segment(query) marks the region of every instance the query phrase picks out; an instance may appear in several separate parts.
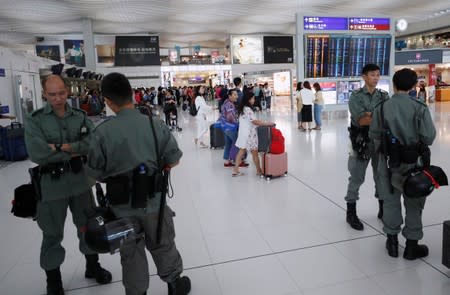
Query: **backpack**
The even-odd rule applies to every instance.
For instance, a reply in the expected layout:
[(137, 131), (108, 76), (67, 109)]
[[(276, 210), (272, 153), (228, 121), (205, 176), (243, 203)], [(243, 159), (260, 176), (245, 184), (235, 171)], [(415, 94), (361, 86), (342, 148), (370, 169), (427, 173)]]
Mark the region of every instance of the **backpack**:
[(190, 115), (195, 116), (197, 115), (199, 108), (196, 107), (195, 102), (194, 100), (193, 100), (190, 105), (189, 110)]
[(283, 154), (285, 151), (285, 141), (284, 137), (279, 129), (275, 128), (272, 128), (272, 139), (270, 147), (270, 153), (275, 154)]

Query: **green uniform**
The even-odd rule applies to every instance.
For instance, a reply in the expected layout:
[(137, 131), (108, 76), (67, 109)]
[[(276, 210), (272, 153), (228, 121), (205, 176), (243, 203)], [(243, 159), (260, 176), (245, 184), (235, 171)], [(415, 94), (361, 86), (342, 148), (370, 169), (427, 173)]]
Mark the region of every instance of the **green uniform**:
[(58, 144), (67, 143), (71, 144), (72, 152), (81, 155), (87, 155), (89, 144), (88, 134), (93, 129), (93, 125), (84, 111), (66, 105), (66, 111), (63, 119), (57, 116), (50, 105), (46, 106), (28, 115), (25, 124), (25, 137), (27, 149), (31, 161), (43, 167), (58, 163), (68, 167), (59, 177), (53, 177), (48, 173), (43, 173), (41, 177), (41, 188), (42, 200), (38, 202), (37, 213), (37, 222), (43, 233), (40, 261), (41, 267), (45, 270), (51, 270), (59, 267), (64, 260), (65, 251), (61, 244), (63, 238), (65, 221), (68, 207), (70, 208), (80, 241), (80, 251), (84, 254), (95, 254), (86, 245), (82, 234), (80, 230), (86, 223), (85, 209), (91, 206), (90, 191), (91, 185), (83, 168), (77, 174), (71, 171), (68, 164), (71, 156), (64, 152), (53, 151), (47, 144)]
[[(141, 114), (136, 109), (123, 109), (116, 116), (104, 122), (97, 127), (92, 134), (88, 162), (91, 174), (98, 179), (103, 179), (131, 171), (142, 163), (148, 167), (150, 175), (158, 169), (156, 149), (151, 125), (148, 117)], [(123, 245), (120, 250), (123, 273), (123, 282), (127, 295), (142, 294), (148, 289), (149, 283), (148, 265), (145, 250), (145, 246), (152, 255), (160, 277), (164, 281), (171, 283), (180, 275), (183, 270), (182, 260), (174, 242), (175, 234), (173, 222), (174, 212), (167, 206), (165, 210), (164, 223), (162, 230), (161, 243), (156, 244), (156, 236), (158, 221), (158, 214), (161, 198), (157, 196), (147, 201), (147, 209), (132, 209), (131, 201), (127, 204), (112, 206), (114, 213), (119, 217), (134, 216), (140, 220), (145, 230), (145, 239)], [(166, 125), (160, 120), (153, 119), (159, 148), (159, 153), (162, 165), (174, 164), (181, 158), (182, 154), (175, 139)]]
[[(436, 135), (436, 131), (429, 110), (425, 104), (415, 99), (411, 99), (407, 94), (394, 94), (391, 99), (384, 103), (383, 109), (384, 115), (384, 126), (389, 129), (393, 136), (404, 146), (412, 146), (420, 142), (427, 145), (431, 145)], [(403, 221), (400, 198), (403, 190), (403, 184), (406, 178), (406, 172), (415, 167), (415, 164), (407, 164), (403, 163), (397, 168), (391, 168), (392, 174), (390, 178), (385, 155), (378, 153), (379, 163), (377, 170), (379, 179), (379, 192), (382, 194), (384, 201), (383, 229), (386, 234), (395, 235), (400, 232)], [(419, 198), (413, 199), (405, 197), (404, 202), (406, 211), (405, 224), (402, 233), (404, 237), (410, 240), (419, 240), (423, 238), (422, 223), (422, 212), (426, 198)], [(374, 112), (372, 124), (370, 128), (370, 136), (374, 141), (376, 150), (380, 152), (381, 138), (383, 131), (380, 112), (381, 108), (377, 107)], [(392, 184), (393, 192), (390, 189)]]
[[(369, 144), (370, 159), (366, 160), (360, 159), (353, 150), (350, 153), (348, 161), (348, 168), (350, 175), (345, 200), (349, 203), (355, 203), (359, 198), (359, 188), (364, 183), (366, 171), (370, 160), (371, 160), (375, 185), (375, 196), (379, 199), (378, 187), (376, 175), (377, 160), (374, 156), (373, 158), (374, 152), (373, 142)], [(349, 109), (351, 116), (351, 124), (354, 126), (359, 127), (358, 120), (367, 112), (373, 112), (376, 105), (380, 103), (380, 102), (389, 98), (388, 93), (377, 88), (371, 95), (368, 91), (366, 85), (364, 87), (352, 92), (349, 102)]]

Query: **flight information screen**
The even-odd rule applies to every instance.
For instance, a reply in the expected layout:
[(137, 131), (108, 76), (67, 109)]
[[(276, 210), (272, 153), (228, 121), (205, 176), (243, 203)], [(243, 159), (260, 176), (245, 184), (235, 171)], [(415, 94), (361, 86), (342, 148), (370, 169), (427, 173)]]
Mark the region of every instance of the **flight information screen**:
[(310, 78), (349, 77), (361, 76), (363, 65), (370, 63), (377, 64), (381, 70), (381, 75), (385, 76), (389, 75), (389, 68), (391, 40), (391, 35), (346, 35), (313, 34), (309, 35), (305, 35), (305, 77)]

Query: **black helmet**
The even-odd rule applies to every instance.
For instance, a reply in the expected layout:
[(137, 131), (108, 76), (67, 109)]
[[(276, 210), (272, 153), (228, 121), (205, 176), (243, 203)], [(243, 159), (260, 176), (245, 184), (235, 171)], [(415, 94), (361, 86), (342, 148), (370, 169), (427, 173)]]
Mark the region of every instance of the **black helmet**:
[(434, 189), (443, 186), (448, 185), (448, 181), (447, 177), (445, 173), (440, 167), (436, 166), (430, 166), (429, 168), (418, 171), (411, 172), (404, 183), (403, 188), (403, 192), (406, 197), (412, 198), (416, 198), (425, 197), (431, 194)]
[(106, 208), (96, 208), (96, 213), (89, 218), (86, 226), (85, 241), (89, 248), (99, 253), (106, 253), (110, 252), (112, 254), (119, 250), (124, 241), (129, 240), (136, 240), (142, 236), (142, 228), (138, 220), (133, 218), (124, 218), (116, 219), (110, 210)]

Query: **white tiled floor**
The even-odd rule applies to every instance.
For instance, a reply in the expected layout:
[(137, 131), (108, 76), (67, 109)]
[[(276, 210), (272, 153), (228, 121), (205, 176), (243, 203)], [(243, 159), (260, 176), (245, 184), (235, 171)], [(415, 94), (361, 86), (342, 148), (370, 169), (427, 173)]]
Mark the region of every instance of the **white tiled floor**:
[[(231, 178), (231, 170), (222, 167), (222, 150), (197, 149), (192, 142), (195, 126), (194, 120), (187, 114), (180, 114), (184, 131), (175, 134), (184, 153), (180, 166), (173, 170), (172, 179), (176, 197), (168, 201), (177, 214), (175, 221), (178, 247), (183, 257), (186, 274), (192, 279), (194, 295), (214, 295), (265, 294), (270, 295), (371, 294), (450, 294), (450, 270), (441, 264), (442, 222), (450, 217), (449, 188), (445, 187), (436, 192), (428, 199), (423, 216), (425, 228), (424, 242), (430, 247), (430, 256), (424, 260), (412, 261), (389, 258), (385, 252), (381, 221), (376, 218), (377, 202), (374, 198), (372, 174), (368, 169), (366, 183), (360, 188), (361, 199), (358, 203), (358, 212), (366, 226), (363, 232), (351, 230), (345, 221), (345, 195), (348, 175), (347, 168), (347, 119), (325, 121), (321, 132), (301, 133), (296, 129), (295, 114), (275, 111), (260, 116), (275, 120), (285, 136), (289, 162), (289, 175), (269, 182), (256, 177), (253, 165), (243, 170), (247, 175), (237, 178)], [(40, 232), (36, 222), (14, 218), (9, 212), (13, 188), (27, 181), (26, 169), (32, 165), (28, 160), (11, 164), (0, 170), (1, 203), (0, 228), (0, 295), (45, 294), (45, 276), (39, 265)], [(64, 285), (68, 294), (84, 295), (123, 294), (119, 255), (102, 255), (102, 264), (113, 273), (113, 284), (98, 287), (93, 280), (84, 280), (84, 260), (78, 251), (78, 241), (69, 215), (65, 234), (66, 260), (62, 266)], [(431, 105), (439, 135), (432, 149), (433, 153), (432, 162), (437, 163), (450, 173), (449, 149), (450, 103)], [(149, 294), (167, 294), (166, 286), (156, 275), (156, 269), (149, 255), (151, 278)]]

